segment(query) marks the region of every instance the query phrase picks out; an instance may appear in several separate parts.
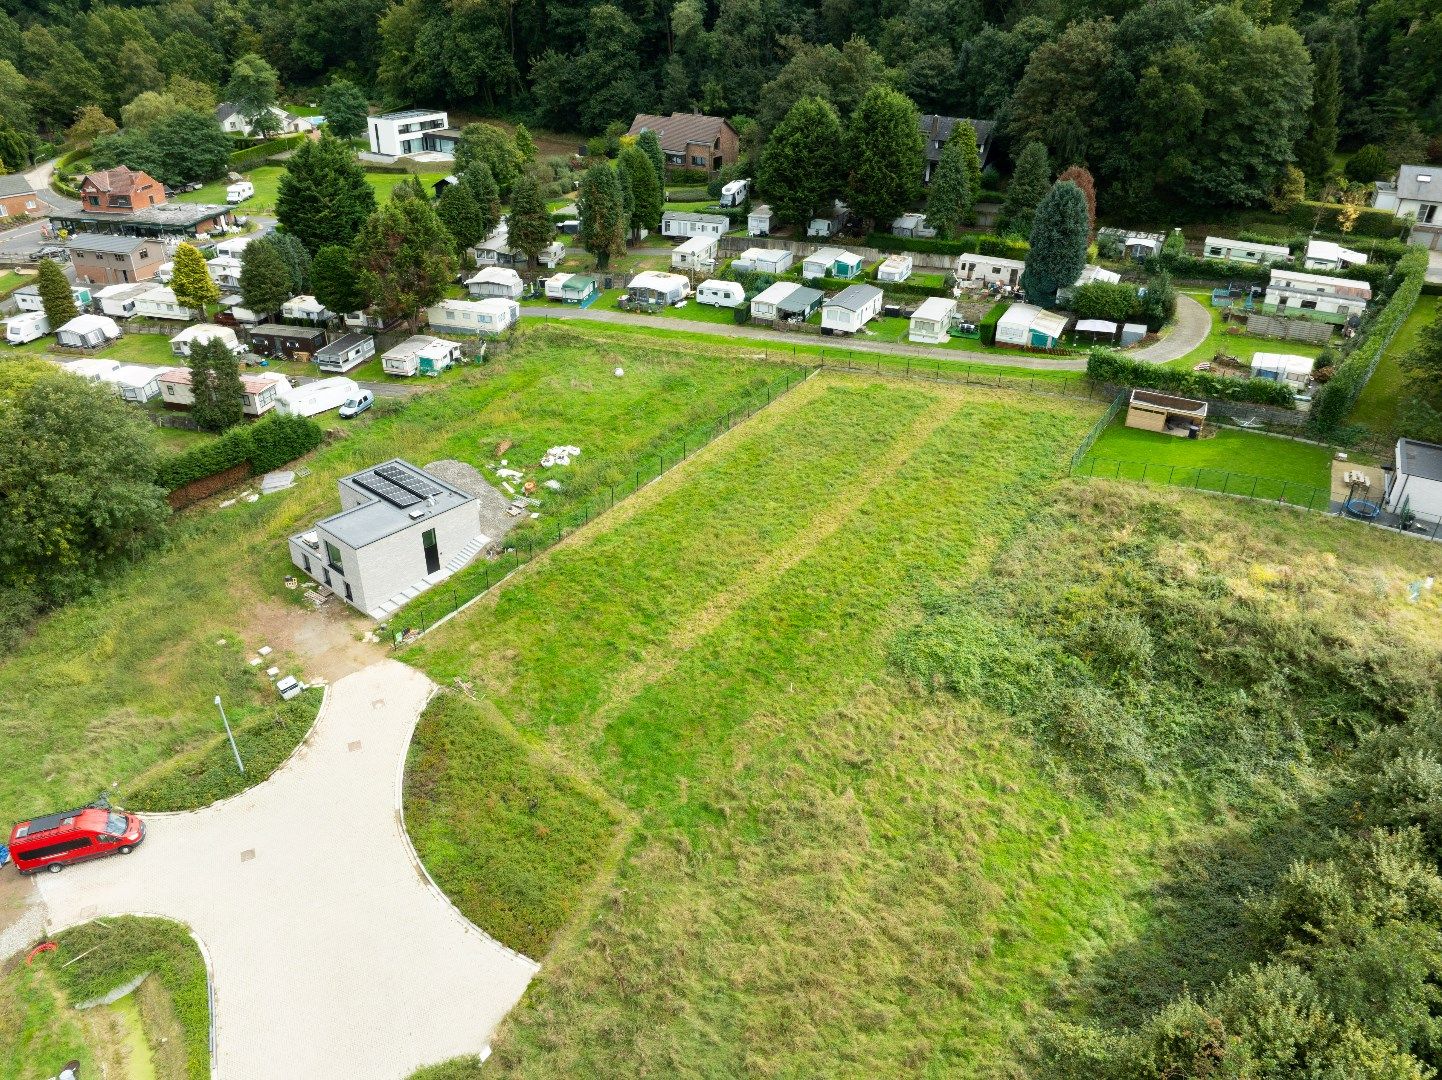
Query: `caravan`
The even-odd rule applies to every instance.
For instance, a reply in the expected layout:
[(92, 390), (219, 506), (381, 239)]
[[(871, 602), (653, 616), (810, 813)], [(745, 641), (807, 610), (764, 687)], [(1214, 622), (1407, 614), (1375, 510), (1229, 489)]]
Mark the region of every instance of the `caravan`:
[(229, 184), (226, 190), (226, 201), (230, 204), (237, 204), (254, 196), (255, 192), (254, 185), (248, 180)]
[(308, 417), (339, 408), (349, 400), (359, 396), (360, 386), (353, 380), (340, 375), (292, 387), (278, 399), (277, 410), (281, 414)]
[(42, 310), (37, 312), (24, 312), (5, 320), (5, 340), (12, 345), (19, 345), (39, 339), (50, 332), (51, 328), (48, 318)]
[(745, 297), (743, 286), (736, 282), (713, 279), (708, 279), (700, 284), (696, 291), (696, 301), (701, 304), (725, 308), (738, 308), (744, 303)]

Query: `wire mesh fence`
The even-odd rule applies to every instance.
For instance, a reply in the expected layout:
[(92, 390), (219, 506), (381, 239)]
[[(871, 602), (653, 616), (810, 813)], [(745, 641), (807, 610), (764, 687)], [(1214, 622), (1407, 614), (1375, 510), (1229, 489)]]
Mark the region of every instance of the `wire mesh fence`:
[(1326, 511), (1332, 508), (1333, 499), (1331, 489), (1281, 479), (1215, 468), (1110, 459), (1084, 455), (1073, 463), (1071, 475), (1125, 480), (1211, 492), (1270, 502), (1284, 503), (1312, 510)]

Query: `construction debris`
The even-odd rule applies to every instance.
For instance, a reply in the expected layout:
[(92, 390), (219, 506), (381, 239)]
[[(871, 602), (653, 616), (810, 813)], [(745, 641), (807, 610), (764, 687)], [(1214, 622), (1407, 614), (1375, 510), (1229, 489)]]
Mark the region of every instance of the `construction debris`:
[(288, 470), (279, 470), (265, 474), (261, 482), (261, 494), (273, 494), (287, 489), (294, 486), (296, 475), (294, 471)]
[(496, 474), (501, 478), (513, 480), (521, 480), (525, 474), (517, 470), (508, 468), (496, 468)]
[(552, 479), (548, 479), (543, 482), (543, 486), (553, 491), (558, 491), (562, 490), (562, 486), (559, 481)]
[(580, 456), (581, 452), (579, 447), (563, 445), (550, 448), (543, 457), (540, 463), (542, 467), (548, 468), (554, 465), (569, 466), (572, 458)]

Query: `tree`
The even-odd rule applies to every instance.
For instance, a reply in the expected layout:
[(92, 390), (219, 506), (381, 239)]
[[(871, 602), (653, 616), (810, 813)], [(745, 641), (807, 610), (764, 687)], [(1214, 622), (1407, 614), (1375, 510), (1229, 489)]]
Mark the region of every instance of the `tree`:
[(321, 249), (316, 255), (311, 267), (312, 293), (330, 311), (341, 313), (362, 311), (370, 305), (370, 297), (365, 293), (350, 250), (339, 246), (331, 245)]
[(96, 581), (106, 564), (139, 553), (169, 512), (164, 492), (156, 483), (156, 459), (148, 423), (111, 391), (58, 371), (41, 375), (0, 400), (0, 444), (7, 448), (0, 465), (0, 579), (50, 605), (77, 597)]
[(135, 131), (126, 130), (97, 139), (90, 156), (96, 168), (109, 168), (120, 165), (142, 170), (166, 184), (173, 186), (194, 182), (206, 182), (224, 175), (228, 168), (232, 143), (213, 115), (184, 108), (159, 120), (146, 129)]
[(974, 129), (970, 123), (962, 121), (955, 125), (943, 149), (927, 200), (927, 221), (929, 226), (936, 229), (941, 238), (948, 239), (972, 216), (974, 203), (980, 188), (979, 152)]
[(900, 92), (879, 86), (869, 91), (853, 113), (847, 129), (846, 154), (850, 169), (847, 198), (850, 208), (868, 222), (890, 221), (917, 197), (924, 166), (925, 143), (919, 127), (919, 115), (914, 104)]
[(236, 357), (222, 340), (212, 338), (202, 343), (192, 344), (189, 361), (193, 402), (190, 415), (201, 431), (221, 433), (243, 421), (244, 392)]
[(329, 244), (348, 246), (376, 206), (375, 194), (348, 145), (328, 134), (322, 134), (321, 139), (304, 141), (296, 150), (280, 180), (276, 208), (277, 219), (287, 232), (299, 238), (309, 252), (314, 252)]
[(641, 229), (654, 233), (659, 227), (664, 209), (664, 197), (651, 161), (644, 150), (637, 146), (631, 146), (622, 150), (617, 163), (618, 170), (626, 176), (631, 192), (631, 205), (628, 209), (631, 230), (638, 236)]
[(1400, 364), (1414, 381), (1421, 384), (1431, 393), (1442, 389), (1442, 309), (1438, 309), (1440, 314), (1418, 332), (1416, 345), (1401, 357)]
[(1356, 151), (1348, 160), (1344, 169), (1347, 179), (1364, 184), (1388, 177), (1392, 170), (1390, 159), (1385, 149), (1375, 144), (1367, 144)]
[(466, 125), (462, 130), (456, 144), (454, 155), (454, 166), (458, 173), (463, 172), (475, 164), (482, 163), (488, 166), (503, 200), (509, 197), (512, 188), (522, 172), (525, 163), (514, 141), (502, 130), (492, 125), (478, 122)]
[(1295, 165), (1289, 165), (1284, 167), (1268, 199), (1269, 206), (1274, 213), (1281, 214), (1288, 213), (1305, 199), (1305, 176)]
[(361, 290), (374, 301), (382, 320), (403, 318), (413, 322), (421, 309), (437, 303), (455, 272), (455, 242), (427, 202), (419, 199), (389, 200), (369, 217), (357, 236), (353, 250)]
[(288, 270), (292, 295), (310, 293), (310, 276), (311, 260), (310, 255), (301, 241), (293, 235), (283, 231), (274, 231), (257, 242), (273, 246)]
[(437, 201), (434, 211), (455, 240), (458, 253), (485, 239), (488, 233), (482, 210), (469, 186), (458, 182), (446, 187)]
[(151, 91), (143, 91), (121, 109), (120, 117), (122, 126), (129, 131), (148, 131), (160, 122), (180, 111), (183, 107), (171, 92)]
[(368, 112), (368, 106), (365, 96), (354, 83), (343, 77), (336, 77), (325, 87), (320, 97), (319, 104), (325, 117), (325, 129), (341, 141), (355, 139), (365, 135)]
[(1339, 49), (1334, 41), (1328, 41), (1314, 57), (1312, 100), (1308, 129), (1298, 144), (1296, 152), (1296, 163), (1314, 185), (1321, 185), (1332, 171), (1334, 154), (1338, 144), (1338, 122), (1342, 97)]
[(254, 54), (247, 54), (236, 59), (232, 66), (230, 78), (225, 87), (226, 100), (235, 107), (240, 116), (246, 121), (253, 135), (267, 138), (279, 131), (280, 120), (271, 110), (278, 104), (279, 78), (274, 68), (262, 58)]
[(57, 330), (62, 325), (79, 314), (69, 282), (60, 266), (49, 258), (41, 260), (38, 267), (37, 284), (44, 312), (52, 330)]
[(1136, 309), (1137, 301), (1137, 291), (1135, 287), (1126, 283), (1092, 282), (1073, 290), (1069, 304), (1072, 311), (1081, 319), (1103, 319), (1119, 323), (1127, 321)]
[(1051, 168), (1045, 146), (1037, 141), (1030, 141), (1023, 147), (1017, 159), (1012, 178), (1006, 189), (1000, 215), (1000, 223), (1010, 232), (1026, 235), (1030, 233), (1034, 211), (1048, 192), (1051, 182)]
[(170, 286), (178, 302), (197, 311), (204, 317), (207, 306), (219, 300), (220, 290), (210, 275), (203, 255), (190, 243), (182, 242), (177, 246), (173, 258), (172, 278)]
[(479, 211), (482, 228), (482, 239), (486, 238), (499, 226), (502, 216), (502, 206), (498, 188), (489, 167), (482, 161), (459, 173), (460, 182), (469, 189)]
[(262, 240), (256, 240), (247, 245), (241, 255), (242, 270), (239, 279), (240, 293), (246, 307), (261, 315), (271, 315), (278, 311), (284, 303), (296, 294), (291, 287), (291, 272), (275, 246)]
[(1109, 19), (1075, 21), (1056, 38), (1038, 47), (1032, 54), (1013, 98), (1010, 130), (1017, 141), (1041, 141), (1058, 161), (1076, 163), (1087, 159), (1097, 137), (1105, 133), (1110, 118), (1104, 105), (1110, 88), (1108, 80), (1114, 69), (1115, 24)]
[(517, 124), (513, 134), (513, 142), (524, 164), (529, 165), (534, 164), (537, 158), (537, 147), (525, 124)]
[(508, 232), (510, 245), (527, 256), (529, 266), (534, 268), (537, 257), (551, 242), (554, 236), (555, 228), (539, 183), (532, 174), (523, 174), (512, 190), (510, 214), (508, 220)]
[(1029, 303), (1050, 307), (1055, 304), (1057, 291), (1074, 283), (1085, 269), (1089, 235), (1086, 200), (1080, 188), (1072, 181), (1059, 181), (1048, 192), (1036, 209), (1030, 236), (1030, 245), (1020, 283)]
[(657, 134), (649, 129), (644, 129), (637, 137), (636, 146), (645, 154), (655, 170), (658, 184), (662, 194), (663, 203), (665, 198), (666, 174), (664, 155)]
[[(606, 270), (611, 256), (624, 254), (627, 223), (616, 171), (609, 163), (598, 163), (587, 170), (580, 183), (577, 201), (580, 218), (579, 244), (594, 256), (598, 270)], [(642, 157), (644, 167), (649, 173), (650, 165)]]
[(90, 145), (96, 138), (117, 132), (117, 124), (96, 105), (86, 105), (78, 111), (75, 121), (66, 131), (66, 138), (76, 146)]
[(1076, 184), (1083, 194), (1087, 202), (1089, 231), (1094, 233), (1096, 226), (1096, 196), (1095, 183), (1091, 173), (1085, 167), (1078, 165), (1071, 165), (1058, 177), (1058, 181), (1069, 181)]
[(843, 155), (843, 135), (840, 121), (834, 108), (819, 97), (807, 97), (798, 101), (775, 128), (762, 153), (758, 175), (759, 185), (779, 220), (802, 230), (811, 219), (827, 209), (840, 192)]

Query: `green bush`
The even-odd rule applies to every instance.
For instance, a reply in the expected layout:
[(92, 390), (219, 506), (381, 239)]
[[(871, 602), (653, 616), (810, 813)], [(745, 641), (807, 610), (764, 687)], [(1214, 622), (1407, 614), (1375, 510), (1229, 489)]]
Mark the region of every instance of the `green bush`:
[(293, 149), (306, 139), (307, 135), (302, 133), (277, 137), (245, 149), (233, 152), (229, 155), (231, 170), (241, 171), (269, 160), (279, 154)]
[(264, 473), (283, 466), (319, 446), (323, 438), (323, 429), (310, 418), (272, 414), (253, 424), (233, 428), (214, 441), (162, 460), (159, 469), (159, 482), (170, 491), (248, 462), (253, 473)]
[(968, 234), (954, 240), (928, 239), (912, 237), (900, 237), (887, 233), (871, 233), (866, 238), (866, 244), (880, 251), (893, 252), (917, 252), (956, 255), (973, 253), (1004, 258), (1025, 259), (1029, 247), (1025, 241), (988, 234)]
[(1092, 282), (1073, 290), (1069, 306), (1080, 319), (1103, 319), (1115, 322), (1124, 322), (1129, 320), (1137, 306), (1138, 297), (1136, 288), (1126, 283)]
[[(1295, 227), (1310, 234), (1314, 228), (1324, 232), (1342, 233), (1337, 218), (1338, 212), (1343, 208), (1339, 205), (1304, 202), (1299, 204), (1289, 212), (1288, 219)], [(1396, 238), (1402, 235), (1404, 222), (1390, 213), (1373, 209), (1362, 209), (1350, 235), (1383, 238)]]
[(983, 344), (990, 346), (995, 344), (997, 324), (1011, 304), (1006, 301), (1001, 301), (992, 306), (979, 323), (980, 338)]
[(1191, 371), (1181, 371), (1137, 361), (1105, 349), (1098, 348), (1090, 351), (1086, 373), (1093, 382), (1126, 387), (1155, 389), (1190, 397), (1244, 402), (1292, 409), (1296, 405), (1293, 391), (1284, 384), (1265, 379), (1238, 379)]

